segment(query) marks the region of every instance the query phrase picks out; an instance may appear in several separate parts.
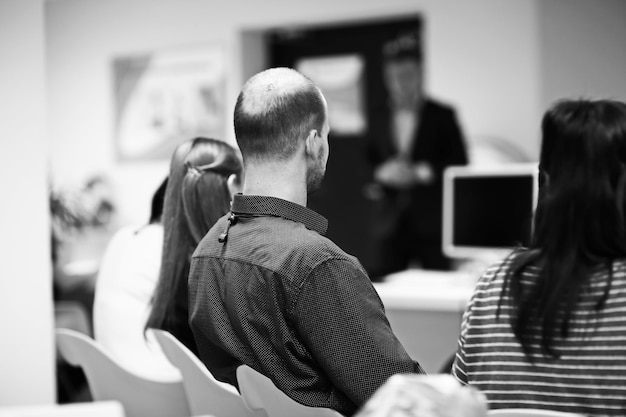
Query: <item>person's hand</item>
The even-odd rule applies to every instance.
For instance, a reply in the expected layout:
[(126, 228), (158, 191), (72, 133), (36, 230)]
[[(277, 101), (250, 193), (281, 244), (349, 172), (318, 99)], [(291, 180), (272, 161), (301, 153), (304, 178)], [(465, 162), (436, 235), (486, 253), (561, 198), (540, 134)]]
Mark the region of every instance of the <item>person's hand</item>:
[(451, 375), (443, 374), (434, 375), (396, 374), (389, 378), (362, 407), (354, 417), (485, 417), (487, 413), (486, 397), (474, 387), (460, 385)]
[(419, 161), (412, 164), (407, 160), (402, 158), (393, 158), (388, 160), (376, 169), (374, 175), (375, 180), (379, 183), (392, 188), (401, 189), (407, 189), (417, 184), (426, 185), (432, 184), (435, 179), (435, 174), (431, 165), (427, 162), (423, 161)]
[(415, 181), (420, 184), (427, 185), (431, 184), (435, 181), (435, 176), (434, 171), (431, 165), (427, 162), (419, 161), (413, 164), (413, 173)]
[(401, 189), (406, 189), (411, 187), (416, 183), (416, 179), (414, 169), (406, 160), (398, 158), (393, 158), (386, 161), (375, 170), (374, 175), (375, 180), (379, 183), (392, 188)]

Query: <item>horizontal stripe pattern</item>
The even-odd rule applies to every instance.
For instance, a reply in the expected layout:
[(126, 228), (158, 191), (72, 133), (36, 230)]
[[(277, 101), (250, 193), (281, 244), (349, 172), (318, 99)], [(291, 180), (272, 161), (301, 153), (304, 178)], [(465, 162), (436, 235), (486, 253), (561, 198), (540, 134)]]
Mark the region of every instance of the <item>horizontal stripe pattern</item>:
[[(608, 271), (599, 270), (592, 275), (587, 285), (581, 291), (580, 299), (571, 315), (569, 333), (566, 338), (557, 337), (552, 346), (561, 356), (557, 358), (543, 356), (540, 346), (540, 334), (537, 327), (530, 337), (531, 345), (526, 355), (512, 332), (510, 318), (513, 310), (511, 298), (503, 294), (504, 276), (510, 265), (510, 259), (491, 267), (481, 276), (463, 317), (462, 328), (453, 373), (460, 382), (473, 385), (486, 395), (490, 408), (540, 408), (579, 413), (591, 416), (607, 416), (626, 415), (626, 260), (616, 261), (613, 266), (613, 279), (610, 285), (609, 297), (602, 308), (597, 308), (598, 302), (608, 287)], [(537, 268), (528, 268), (522, 279), (522, 288), (529, 288), (538, 277)]]

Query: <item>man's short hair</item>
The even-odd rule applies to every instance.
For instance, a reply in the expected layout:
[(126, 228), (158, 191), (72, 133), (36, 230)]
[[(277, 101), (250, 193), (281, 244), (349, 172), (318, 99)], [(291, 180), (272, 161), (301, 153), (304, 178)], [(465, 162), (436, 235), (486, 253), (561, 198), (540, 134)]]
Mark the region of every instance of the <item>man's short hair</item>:
[(384, 44), (382, 53), (385, 62), (391, 62), (407, 60), (409, 59), (421, 62), (423, 58), (422, 53), (421, 42), (419, 33), (416, 29), (415, 31), (409, 31), (398, 35)]
[(238, 97), (234, 112), (234, 126), (236, 139), (244, 160), (250, 159), (271, 160), (286, 160), (292, 156), (312, 129), (322, 130), (326, 116), (326, 109), (321, 91), (309, 78), (290, 68), (273, 68), (258, 73), (247, 81)]

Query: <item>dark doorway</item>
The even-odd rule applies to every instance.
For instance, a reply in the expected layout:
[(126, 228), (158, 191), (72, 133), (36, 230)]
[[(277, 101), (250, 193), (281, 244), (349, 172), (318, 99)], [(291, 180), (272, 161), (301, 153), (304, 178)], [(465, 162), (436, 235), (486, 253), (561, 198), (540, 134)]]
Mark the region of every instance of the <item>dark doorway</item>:
[[(368, 271), (372, 268), (371, 223), (372, 202), (368, 197), (368, 186), (371, 182), (373, 168), (367, 159), (367, 148), (371, 132), (370, 126), (377, 118), (376, 105), (387, 98), (383, 83), (382, 48), (384, 43), (403, 31), (421, 29), (422, 23), (419, 14), (381, 20), (319, 26), (315, 27), (275, 29), (267, 33), (269, 59), (268, 67), (284, 66), (299, 69), (319, 84), (329, 101), (329, 113), (335, 113), (330, 120), (330, 156), (323, 185), (319, 191), (309, 197), (309, 206), (329, 219), (328, 237), (349, 253), (357, 257)], [(314, 77), (302, 69), (316, 72)], [(324, 81), (319, 83), (316, 77)]]

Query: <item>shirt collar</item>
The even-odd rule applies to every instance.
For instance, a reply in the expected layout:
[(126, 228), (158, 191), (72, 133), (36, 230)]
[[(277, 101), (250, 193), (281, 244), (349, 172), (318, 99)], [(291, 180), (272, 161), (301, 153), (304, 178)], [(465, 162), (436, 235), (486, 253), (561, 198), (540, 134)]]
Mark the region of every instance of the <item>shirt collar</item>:
[(233, 199), (231, 211), (235, 214), (261, 215), (276, 216), (304, 224), (306, 228), (315, 231), (324, 236), (328, 227), (328, 221), (325, 217), (306, 207), (289, 201), (274, 197), (266, 196), (235, 194)]

